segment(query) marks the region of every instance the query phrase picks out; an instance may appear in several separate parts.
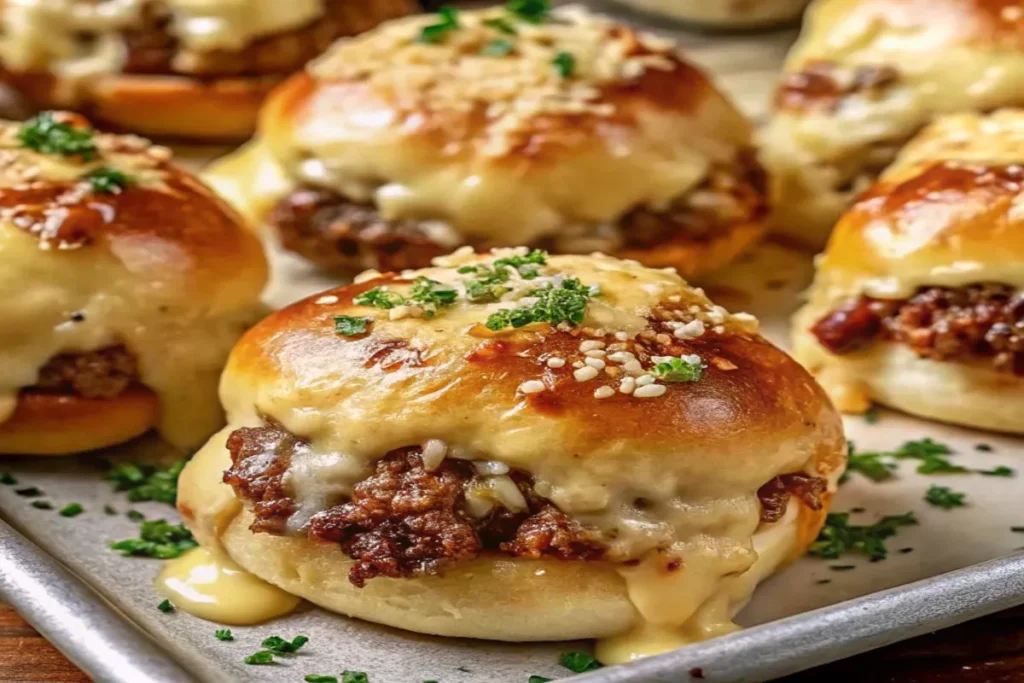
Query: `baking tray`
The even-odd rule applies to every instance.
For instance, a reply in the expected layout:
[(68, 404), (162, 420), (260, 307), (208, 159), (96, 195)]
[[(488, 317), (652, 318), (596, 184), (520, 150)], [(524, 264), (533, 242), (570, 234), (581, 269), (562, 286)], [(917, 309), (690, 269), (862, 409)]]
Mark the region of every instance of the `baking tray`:
[[(204, 681), (300, 681), (308, 672), (337, 675), (344, 669), (366, 671), (373, 683), (400, 683), (436, 680), (442, 683), (525, 682), (530, 674), (559, 678), (571, 674), (556, 663), (561, 652), (589, 647), (589, 643), (511, 644), (423, 636), (336, 616), (308, 606), (263, 626), (231, 628), (236, 640), (225, 643), (213, 637), (218, 626), (179, 612), (164, 614), (155, 608), (161, 599), (151, 586), (161, 566), (156, 560), (125, 558), (106, 548), (109, 541), (136, 536), (138, 526), (122, 514), (131, 508), (151, 519), (177, 520), (172, 507), (158, 503), (129, 504), (104, 478), (96, 455), (82, 458), (4, 459), (0, 471), (12, 472), (23, 486), (37, 486), (56, 509), (69, 502), (81, 502), (86, 512), (72, 519), (34, 508), (10, 486), (0, 486), (0, 594), (95, 680), (113, 683)], [(679, 682), (698, 675), (709, 681), (756, 681), (769, 679), (1024, 603), (1024, 535), (1010, 531), (1024, 524), (1020, 479), (961, 475), (927, 477), (916, 474), (911, 462), (903, 462), (893, 480), (875, 484), (856, 474), (839, 491), (833, 510), (864, 509), (853, 518), (867, 524), (885, 515), (915, 511), (921, 524), (903, 529), (888, 543), (893, 552), (885, 562), (871, 563), (859, 557), (829, 561), (805, 557), (765, 583), (738, 618), (745, 631), (629, 665), (604, 669), (578, 678), (582, 682)], [(735, 266), (706, 283), (710, 295), (725, 306), (758, 314), (768, 337), (785, 346), (788, 319), (811, 275), (811, 255), (769, 241)], [(717, 39), (676, 35), (755, 119), (763, 117), (774, 77), (793, 32)], [(977, 470), (1006, 465), (1024, 472), (1024, 440), (924, 422), (883, 410), (876, 425), (855, 417), (846, 420), (849, 435), (860, 449), (892, 449), (907, 440), (929, 437), (952, 446), (958, 463)], [(274, 277), (266, 297), (276, 307), (336, 283), (297, 260), (272, 252)], [(269, 635), (293, 636), (302, 633), (311, 640), (298, 656), (271, 666), (247, 666), (242, 661)], [(922, 495), (931, 484), (947, 485), (967, 494), (968, 506), (949, 511), (928, 506)], [(158, 442), (148, 438), (105, 453), (101, 457), (151, 460), (170, 456)], [(197, 168), (216, 152), (206, 149), (180, 149), (187, 164)], [(119, 512), (114, 516), (102, 512), (107, 504)], [(836, 566), (853, 565), (852, 571), (831, 570)]]

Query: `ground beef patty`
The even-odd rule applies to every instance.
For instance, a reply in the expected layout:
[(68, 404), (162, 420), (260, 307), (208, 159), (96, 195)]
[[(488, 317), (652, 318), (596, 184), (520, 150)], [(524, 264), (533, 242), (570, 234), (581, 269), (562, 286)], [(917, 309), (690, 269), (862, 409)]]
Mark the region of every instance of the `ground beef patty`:
[(1024, 377), (1024, 294), (1007, 285), (992, 283), (981, 283), (960, 288), (922, 287), (910, 299), (894, 300), (876, 299), (862, 296), (830, 312), (815, 323), (810, 330), (824, 347), (838, 355), (854, 352), (877, 340), (885, 340), (905, 344), (921, 357), (941, 361), (962, 361), (986, 359), (998, 370)]
[[(311, 539), (339, 543), (345, 554), (357, 561), (348, 574), (352, 584), (362, 587), (368, 579), (380, 576), (395, 578), (435, 574), (451, 563), (474, 558), (484, 551), (501, 552), (520, 557), (590, 560), (603, 558), (606, 549), (598, 531), (585, 527), (533, 492), (533, 482), (528, 474), (513, 470), (509, 475), (528, 505), (526, 511), (514, 512), (497, 505), (483, 517), (471, 516), (466, 507), (466, 493), (482, 481), (469, 461), (447, 458), (433, 471), (424, 470), (419, 446), (393, 450), (376, 463), (374, 473), (356, 485), (350, 499), (314, 515), (303, 531)], [(253, 531), (284, 534), (287, 517), (297, 508), (282, 483), (293, 454), (309, 446), (276, 423), (268, 421), (265, 427), (239, 429), (232, 433), (227, 443), (233, 465), (224, 473), (224, 481), (232, 486), (237, 496), (252, 503)], [(780, 476), (762, 488), (762, 521), (776, 521), (782, 517), (790, 495), (795, 495), (815, 510), (821, 507), (819, 496), (825, 489), (825, 481), (802, 474)]]
[(93, 352), (63, 353), (52, 357), (40, 371), (37, 383), (30, 389), (48, 392), (74, 394), (87, 398), (112, 398), (118, 396), (140, 378), (136, 359), (125, 347), (120, 345), (108, 347)]
[[(398, 271), (429, 266), (432, 258), (448, 253), (459, 244), (450, 229), (436, 221), (404, 219), (388, 220), (371, 204), (355, 202), (329, 190), (303, 186), (278, 203), (267, 218), (283, 247), (304, 257), (325, 269), (349, 273), (367, 269)], [(726, 233), (730, 227), (761, 220), (767, 212), (765, 175), (753, 152), (742, 153), (735, 164), (712, 170), (702, 184), (661, 211), (640, 207), (628, 213), (616, 224), (585, 226), (568, 226), (563, 233), (533, 245), (557, 253), (589, 253), (596, 250), (612, 253), (621, 249), (649, 249), (672, 242), (705, 243)], [(476, 248), (488, 248), (489, 244), (471, 243)]]

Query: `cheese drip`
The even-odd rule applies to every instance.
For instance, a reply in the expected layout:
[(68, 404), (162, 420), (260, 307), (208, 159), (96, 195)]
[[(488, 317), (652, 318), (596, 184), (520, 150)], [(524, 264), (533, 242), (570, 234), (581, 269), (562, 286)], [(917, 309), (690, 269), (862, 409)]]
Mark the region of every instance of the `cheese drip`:
[(155, 582), (159, 593), (170, 600), (178, 608), (202, 619), (230, 625), (248, 625), (261, 623), (289, 613), (298, 606), (300, 599), (246, 572), (220, 550), (198, 547), (167, 563)]
[[(65, 76), (87, 76), (120, 71), (126, 58), (121, 32), (143, 27), (148, 0), (108, 0), (99, 3), (77, 0), (13, 0), (0, 7), (0, 59), (5, 67), (17, 70), (51, 70)], [(260, 37), (301, 27), (319, 18), (324, 13), (323, 0), (165, 0), (162, 4), (170, 16), (170, 31), (181, 43), (183, 49), (195, 51), (239, 50)]]

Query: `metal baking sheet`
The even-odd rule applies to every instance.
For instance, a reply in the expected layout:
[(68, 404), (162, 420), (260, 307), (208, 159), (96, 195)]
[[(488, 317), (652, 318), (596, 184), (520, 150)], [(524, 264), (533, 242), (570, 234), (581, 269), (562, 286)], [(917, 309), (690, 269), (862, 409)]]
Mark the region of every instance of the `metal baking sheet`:
[[(373, 683), (399, 683), (435, 680), (445, 683), (525, 682), (531, 674), (560, 678), (571, 674), (556, 663), (560, 652), (589, 647), (589, 643), (512, 644), (427, 637), (336, 616), (308, 606), (263, 626), (233, 628), (235, 642), (220, 642), (213, 635), (218, 626), (179, 612), (163, 614), (152, 583), (161, 566), (157, 560), (124, 558), (106, 548), (109, 541), (136, 536), (137, 526), (122, 514), (132, 508), (152, 519), (177, 519), (172, 507), (158, 503), (129, 504), (103, 477), (96, 457), (2, 460), (0, 470), (13, 472), (23, 486), (37, 486), (56, 509), (69, 502), (81, 502), (86, 512), (72, 519), (34, 508), (10, 486), (0, 486), (0, 517), (14, 529), (0, 522), (0, 594), (97, 681), (116, 683), (203, 681), (299, 681), (308, 673), (338, 675), (344, 669), (366, 671)], [(867, 524), (885, 515), (915, 511), (921, 524), (901, 530), (888, 546), (914, 549), (874, 564), (856, 556), (834, 561), (804, 558), (765, 583), (737, 619), (747, 630), (630, 665), (603, 669), (578, 680), (609, 683), (676, 682), (698, 673), (707, 681), (757, 681), (779, 676), (1024, 602), (1024, 556), (1014, 550), (1024, 544), (1024, 535), (1010, 530), (1024, 524), (1020, 479), (1024, 474), (1024, 440), (928, 423), (884, 410), (873, 426), (858, 418), (847, 419), (848, 436), (862, 449), (892, 449), (907, 440), (930, 437), (953, 446), (956, 461), (975, 470), (1007, 465), (1022, 472), (1016, 479), (974, 475), (920, 476), (904, 461), (893, 480), (875, 484), (855, 474), (839, 491), (833, 510), (865, 509), (853, 518)], [(743, 261), (706, 284), (711, 296), (728, 307), (758, 314), (769, 337), (785, 346), (788, 319), (809, 279), (811, 256), (768, 242)], [(754, 116), (762, 117), (774, 75), (793, 32), (733, 38), (683, 37), (694, 57), (714, 72), (717, 80)], [(274, 278), (266, 298), (276, 307), (335, 283), (295, 259), (274, 253)], [(269, 635), (293, 636), (302, 633), (311, 639), (299, 655), (272, 666), (247, 666), (241, 661)], [(967, 493), (968, 506), (947, 512), (922, 500), (927, 487), (937, 483)], [(151, 460), (168, 455), (155, 440), (143, 440), (101, 455)], [(196, 167), (212, 155), (209, 149), (179, 150)], [(839, 572), (829, 566), (853, 564), (856, 569)], [(104, 514), (105, 505), (114, 506), (119, 515)], [(980, 442), (992, 447), (989, 452), (975, 449)]]

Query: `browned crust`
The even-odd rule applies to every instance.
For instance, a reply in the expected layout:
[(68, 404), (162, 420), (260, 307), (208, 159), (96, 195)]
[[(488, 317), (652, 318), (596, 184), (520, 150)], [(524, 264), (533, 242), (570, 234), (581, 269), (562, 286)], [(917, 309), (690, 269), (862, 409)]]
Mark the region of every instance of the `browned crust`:
[[(848, 68), (833, 62), (817, 60), (804, 65), (799, 71), (784, 73), (775, 93), (774, 103), (777, 110), (793, 112), (816, 110), (833, 111), (845, 98), (855, 95), (877, 96), (890, 86), (898, 82), (900, 75), (896, 68), (886, 65), (864, 65)], [(851, 72), (843, 77), (838, 76), (836, 71), (847, 71)], [(840, 83), (841, 79), (849, 82)]]
[(150, 390), (137, 384), (115, 397), (99, 399), (84, 398), (73, 394), (59, 394), (24, 390), (20, 393), (15, 411), (8, 420), (0, 424), (0, 454), (60, 455), (94, 450), (122, 443), (142, 434), (157, 425), (160, 413), (159, 398)]

